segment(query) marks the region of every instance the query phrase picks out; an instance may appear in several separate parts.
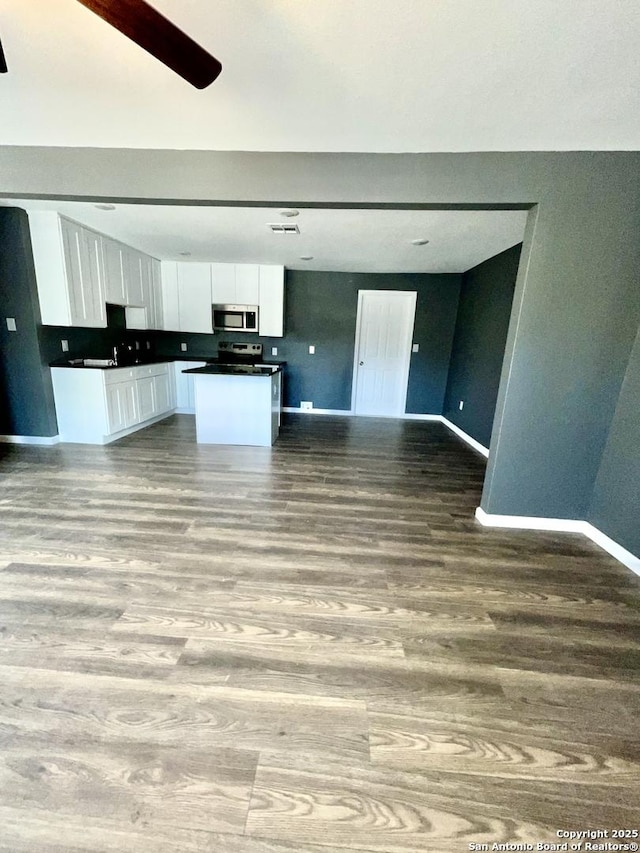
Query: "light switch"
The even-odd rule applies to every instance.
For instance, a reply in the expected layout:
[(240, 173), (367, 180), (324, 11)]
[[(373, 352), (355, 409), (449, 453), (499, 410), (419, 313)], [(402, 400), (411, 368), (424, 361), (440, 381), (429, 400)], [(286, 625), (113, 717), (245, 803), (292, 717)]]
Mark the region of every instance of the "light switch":
[(63, 352), (68, 352), (69, 350), (69, 345), (68, 340), (62, 339), (61, 342), (61, 347)]
[(181, 351), (186, 352), (187, 350), (187, 343), (181, 343)]
[(313, 345), (309, 345), (309, 354), (315, 354), (315, 346)]
[(8, 331), (13, 331), (13, 332), (17, 331), (15, 318), (11, 318), (7, 317), (6, 320), (7, 327)]
[(412, 352), (415, 353), (419, 352), (419, 345), (418, 343), (414, 343), (412, 346)]
[(274, 347), (271, 348), (271, 355), (273, 356), (277, 356), (278, 352), (278, 348), (274, 346)]

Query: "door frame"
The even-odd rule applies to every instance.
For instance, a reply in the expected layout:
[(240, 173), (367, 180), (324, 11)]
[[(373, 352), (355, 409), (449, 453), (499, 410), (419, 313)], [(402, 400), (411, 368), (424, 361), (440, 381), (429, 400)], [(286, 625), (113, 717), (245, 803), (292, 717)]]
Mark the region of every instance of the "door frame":
[(413, 322), (409, 331), (407, 351), (403, 366), (403, 377), (404, 387), (401, 406), (402, 411), (397, 414), (383, 415), (376, 415), (376, 417), (402, 417), (406, 412), (406, 401), (408, 390), (408, 381), (410, 369), (413, 336), (417, 303), (417, 291), (395, 290), (365, 290), (358, 290), (354, 354), (352, 377), (351, 410), (351, 415), (356, 415), (356, 399), (360, 340), (361, 336), (361, 315), (363, 302), (366, 294), (405, 294), (412, 297)]

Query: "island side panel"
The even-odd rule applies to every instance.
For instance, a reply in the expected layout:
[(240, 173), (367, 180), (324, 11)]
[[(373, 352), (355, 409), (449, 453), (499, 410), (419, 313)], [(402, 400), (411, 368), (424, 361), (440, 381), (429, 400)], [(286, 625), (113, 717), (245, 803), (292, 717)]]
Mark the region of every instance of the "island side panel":
[(197, 443), (272, 446), (272, 408), (271, 403), (272, 385), (270, 376), (242, 376), (208, 374), (194, 375)]

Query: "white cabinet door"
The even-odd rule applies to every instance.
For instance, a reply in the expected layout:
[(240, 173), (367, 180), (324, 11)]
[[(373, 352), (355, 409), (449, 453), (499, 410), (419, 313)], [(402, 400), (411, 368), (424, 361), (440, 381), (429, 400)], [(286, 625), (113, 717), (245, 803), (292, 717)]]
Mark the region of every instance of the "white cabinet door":
[(147, 324), (146, 328), (155, 328), (154, 324), (155, 316), (155, 295), (153, 286), (152, 267), (152, 260), (150, 256), (142, 255), (140, 261), (141, 267), (143, 294), (143, 304), (146, 309)]
[(125, 415), (121, 400), (120, 384), (106, 385), (107, 420), (109, 433), (114, 433), (126, 428)]
[(123, 246), (123, 267), (125, 275), (127, 294), (127, 304), (131, 306), (136, 306), (140, 307), (144, 305), (141, 262), (141, 254), (135, 250), (127, 246)]
[(82, 271), (82, 283), (84, 303), (87, 307), (87, 313), (84, 318), (90, 326), (106, 327), (106, 305), (102, 243), (102, 237), (97, 233), (87, 229), (82, 229), (82, 240), (85, 245), (87, 265)]
[(211, 265), (207, 263), (177, 263), (177, 270), (180, 331), (212, 334)]
[(161, 279), (161, 264), (159, 260), (151, 258), (150, 270), (151, 276), (151, 286), (153, 297), (153, 315), (150, 327), (154, 329), (163, 329), (163, 299)]
[(236, 304), (236, 265), (224, 263), (212, 263), (210, 266), (211, 270), (212, 290), (212, 303), (217, 304)]
[(117, 241), (107, 238), (103, 238), (103, 252), (105, 283), (105, 292), (106, 302), (118, 305), (126, 305), (127, 298), (121, 246)]
[(105, 383), (105, 394), (107, 406), (107, 420), (110, 434), (114, 433), (134, 425), (140, 422), (137, 382), (134, 377), (123, 381), (110, 381)]
[(106, 327), (106, 311), (103, 287), (102, 256), (100, 236), (68, 220), (61, 219), (61, 227), (70, 310), (70, 324), (74, 326), (95, 327)]
[(140, 421), (136, 380), (130, 380), (106, 385), (107, 417), (109, 428), (109, 433), (114, 433), (136, 424)]
[(195, 412), (194, 391), (194, 379), (193, 374), (184, 374), (183, 371), (193, 368), (204, 366), (205, 362), (188, 362), (183, 361), (175, 363), (176, 401), (176, 406), (179, 410)]
[(259, 270), (259, 336), (282, 337), (284, 333), (284, 267), (273, 265), (260, 265)]
[(140, 418), (136, 380), (132, 380), (124, 383), (120, 383), (116, 386), (121, 389), (121, 398), (124, 415), (125, 426), (128, 427), (136, 424), (140, 422)]
[(152, 417), (157, 413), (155, 389), (155, 377), (146, 377), (137, 380), (139, 415), (140, 420), (143, 421)]
[(171, 396), (171, 386), (170, 377), (169, 373), (153, 377), (155, 401), (155, 409), (157, 414), (163, 413), (173, 408)]
[(236, 267), (236, 299), (235, 304), (244, 305), (259, 305), (259, 265), (255, 264), (238, 264)]
[(161, 281), (162, 293), (163, 323), (162, 328), (166, 330), (179, 331), (180, 327), (178, 290), (177, 263), (163, 261), (161, 264)]
[(140, 276), (140, 281), (142, 297), (139, 305), (129, 305), (126, 309), (126, 324), (128, 329), (144, 329), (153, 328), (152, 323), (155, 312), (154, 297), (152, 288), (151, 267), (151, 257), (137, 252), (137, 260)]
[(57, 213), (53, 211), (28, 211), (29, 225), (42, 325), (71, 326), (68, 282), (65, 258), (65, 243), (62, 231), (62, 223)]

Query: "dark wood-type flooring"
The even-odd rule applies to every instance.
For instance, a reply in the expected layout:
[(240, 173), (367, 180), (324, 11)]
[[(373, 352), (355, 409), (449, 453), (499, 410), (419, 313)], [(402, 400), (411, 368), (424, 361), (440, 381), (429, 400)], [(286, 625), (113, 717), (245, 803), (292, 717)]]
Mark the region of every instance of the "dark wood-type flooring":
[(0, 850), (15, 853), (287, 853), (467, 851), (471, 844), (559, 842), (557, 830), (640, 829), (640, 580), (582, 536), (485, 529), (475, 522), (485, 463), (437, 423), (288, 415), (274, 449), (197, 446), (192, 417), (176, 416), (107, 447), (62, 445), (45, 448), (0, 445)]

